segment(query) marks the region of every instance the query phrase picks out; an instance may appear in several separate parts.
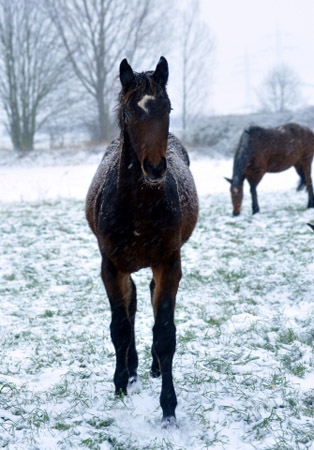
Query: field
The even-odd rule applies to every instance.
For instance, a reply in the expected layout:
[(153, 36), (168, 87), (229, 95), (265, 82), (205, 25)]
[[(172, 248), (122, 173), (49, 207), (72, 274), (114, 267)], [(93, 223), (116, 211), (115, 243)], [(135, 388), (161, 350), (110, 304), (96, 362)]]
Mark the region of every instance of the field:
[[(153, 318), (149, 295), (150, 272), (145, 270), (133, 275), (138, 291), (138, 307), (136, 327), (140, 383), (133, 392), (121, 399), (115, 398), (113, 390), (114, 353), (109, 334), (110, 312), (105, 293), (99, 277), (100, 259), (96, 242), (84, 220), (84, 199), (71, 193), (71, 198), (56, 196), (34, 199), (21, 190), (21, 200), (5, 201), (5, 195), (1, 195), (0, 226), (1, 361), (0, 366), (0, 446), (10, 449), (185, 449), (276, 450), (314, 449), (314, 302), (314, 235), (306, 223), (314, 220), (314, 211), (306, 210), (306, 194), (295, 192), (296, 177), (288, 172), (275, 178), (259, 190), (261, 213), (251, 217), (249, 195), (246, 191), (242, 216), (232, 218), (229, 192), (221, 180), (219, 167), (229, 170), (231, 162), (206, 160), (206, 172), (201, 172), (204, 162), (194, 166), (200, 194), (200, 218), (193, 236), (183, 249), (183, 276), (177, 298), (176, 320), (177, 332), (177, 349), (174, 361), (174, 379), (178, 400), (177, 414), (178, 428), (163, 430), (160, 425), (161, 413), (159, 405), (160, 381), (149, 377)], [(5, 169), (6, 187), (9, 191), (14, 178), (21, 183), (15, 173)], [(272, 181), (280, 179), (281, 187)]]

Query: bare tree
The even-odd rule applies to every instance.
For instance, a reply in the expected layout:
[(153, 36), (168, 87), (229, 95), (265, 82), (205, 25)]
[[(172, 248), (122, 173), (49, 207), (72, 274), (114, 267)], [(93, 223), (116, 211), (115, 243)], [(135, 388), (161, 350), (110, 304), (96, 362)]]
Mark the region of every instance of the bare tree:
[(182, 84), (182, 122), (183, 136), (185, 135), (186, 129), (189, 124), (198, 117), (200, 112), (208, 107), (209, 99), (211, 92), (211, 81), (213, 61), (214, 44), (214, 40), (213, 36), (205, 23), (201, 21), (199, 13), (199, 4), (197, 0), (193, 0), (188, 5), (182, 18), (182, 29), (180, 41)]
[(97, 110), (98, 122), (98, 139), (102, 141), (110, 138), (110, 112), (114, 90), (114, 79), (116, 75), (119, 61), (126, 56), (131, 63), (140, 55), (146, 59), (152, 54), (163, 40), (164, 28), (171, 7), (163, 1), (157, 2), (153, 0), (94, 0), (46, 0), (46, 5), (62, 39), (65, 48), (75, 73), (88, 95), (92, 98)]
[(284, 64), (282, 64), (273, 68), (268, 74), (264, 80), (260, 88), (257, 92), (258, 97), (261, 104), (264, 108), (276, 112), (281, 112), (286, 111), (298, 105), (301, 99), (300, 89), (301, 83), (296, 73), (288, 66)]
[(30, 0), (0, 0), (0, 69), (1, 73), (0, 86), (0, 96), (7, 118), (7, 126), (14, 148), (21, 152), (33, 149), (35, 133), (45, 124), (51, 115), (57, 111), (61, 104), (55, 103), (52, 97), (62, 84), (66, 63), (65, 59), (61, 57), (60, 48), (54, 27), (50, 19), (44, 16), (35, 3)]

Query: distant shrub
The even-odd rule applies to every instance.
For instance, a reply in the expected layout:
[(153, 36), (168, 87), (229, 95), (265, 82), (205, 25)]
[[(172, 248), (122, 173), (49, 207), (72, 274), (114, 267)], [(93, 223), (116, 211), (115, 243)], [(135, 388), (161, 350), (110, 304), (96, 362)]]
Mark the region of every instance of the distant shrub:
[(197, 147), (198, 151), (203, 152), (211, 156), (233, 156), (240, 137), (244, 129), (251, 125), (257, 125), (265, 127), (273, 127), (281, 125), (288, 122), (294, 122), (305, 125), (314, 130), (314, 105), (300, 110), (280, 113), (264, 112), (252, 114), (240, 115), (213, 116), (203, 119), (193, 126), (186, 134), (186, 143), (191, 146)]

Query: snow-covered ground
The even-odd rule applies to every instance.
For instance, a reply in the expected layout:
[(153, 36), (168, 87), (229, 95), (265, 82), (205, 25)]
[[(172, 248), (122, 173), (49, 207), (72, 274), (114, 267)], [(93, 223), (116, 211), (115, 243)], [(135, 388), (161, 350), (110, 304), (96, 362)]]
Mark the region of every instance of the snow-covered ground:
[(136, 330), (141, 390), (121, 399), (114, 398), (112, 378), (115, 360), (109, 332), (110, 312), (99, 274), (100, 260), (96, 243), (84, 220), (84, 200), (88, 186), (101, 156), (99, 152), (48, 153), (18, 160), (10, 154), (3, 155), (0, 171), (0, 327), (0, 445), (9, 449), (57, 449), (80, 448), (103, 449), (275, 449), (314, 449), (314, 347), (313, 304), (314, 235), (305, 223), (314, 221), (314, 210), (306, 210), (307, 194), (295, 192), (297, 177), (293, 169), (279, 174), (267, 174), (258, 188), (261, 213), (251, 217), (250, 197), (246, 187), (242, 216), (233, 218), (228, 184), (223, 177), (232, 175), (232, 160), (208, 159), (192, 154), (192, 168), (200, 197), (200, 219), (195, 233), (183, 249), (183, 276), (178, 294), (176, 311), (177, 347), (174, 363), (174, 378), (178, 399), (177, 415), (179, 428), (164, 430), (160, 427), (161, 411), (159, 405), (160, 381), (149, 378), (152, 314), (149, 295), (150, 272), (145, 269), (134, 276), (138, 291), (138, 307)]
[[(65, 159), (62, 154), (60, 158), (52, 153), (37, 156), (33, 162), (31, 155), (24, 159), (17, 159), (13, 157), (5, 159), (6, 164), (0, 167), (0, 200), (9, 202), (30, 201), (38, 201), (68, 198), (84, 199), (89, 185), (101, 158), (99, 153), (88, 154), (81, 151), (77, 154), (66, 154)], [(232, 177), (232, 159), (212, 159), (193, 153), (191, 159), (191, 169), (195, 178), (199, 195), (222, 193), (228, 191), (228, 185), (224, 177)], [(299, 178), (293, 168), (279, 174), (266, 174), (258, 188), (258, 192), (286, 191), (295, 187)], [(248, 192), (248, 187), (246, 182), (246, 192)]]

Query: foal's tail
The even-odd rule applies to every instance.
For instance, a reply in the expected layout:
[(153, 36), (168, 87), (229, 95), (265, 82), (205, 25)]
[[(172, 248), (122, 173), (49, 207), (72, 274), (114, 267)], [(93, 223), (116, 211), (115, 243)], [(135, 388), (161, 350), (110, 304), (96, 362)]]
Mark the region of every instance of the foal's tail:
[(235, 154), (233, 168), (233, 174), (232, 179), (233, 185), (237, 186), (242, 183), (245, 177), (245, 170), (247, 165), (249, 154), (249, 149), (250, 137), (251, 127), (244, 130), (242, 134), (237, 148)]

